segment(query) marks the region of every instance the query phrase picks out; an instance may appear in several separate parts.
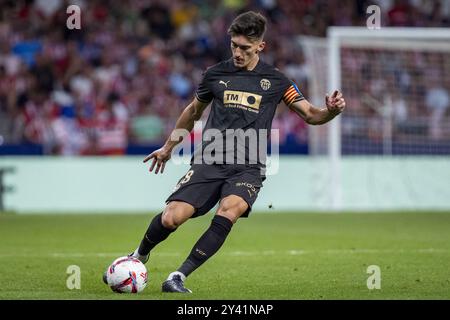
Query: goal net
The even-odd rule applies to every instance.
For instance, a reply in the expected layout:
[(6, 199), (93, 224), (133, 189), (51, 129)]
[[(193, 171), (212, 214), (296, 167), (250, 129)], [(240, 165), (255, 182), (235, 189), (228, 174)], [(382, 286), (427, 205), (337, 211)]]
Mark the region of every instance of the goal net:
[(330, 207), (338, 209), (342, 203), (341, 159), (350, 156), (365, 156), (383, 158), (389, 157), (450, 155), (450, 30), (430, 28), (383, 28), (379, 30), (370, 30), (366, 28), (329, 28), (327, 39), (300, 37), (299, 41), (310, 69), (309, 78), (309, 100), (317, 105), (323, 106), (325, 93), (339, 88), (344, 94), (348, 106), (343, 114), (325, 126), (309, 127), (309, 149), (312, 157), (323, 160), (322, 168), (317, 169), (322, 173), (322, 185), (315, 188), (320, 189), (325, 184), (335, 191), (335, 195), (327, 200)]

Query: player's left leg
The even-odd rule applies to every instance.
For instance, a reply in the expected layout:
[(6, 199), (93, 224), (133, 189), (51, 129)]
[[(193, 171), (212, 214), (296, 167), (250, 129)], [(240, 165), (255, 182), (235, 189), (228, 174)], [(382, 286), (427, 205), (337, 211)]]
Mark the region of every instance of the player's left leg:
[(249, 206), (247, 202), (242, 197), (235, 195), (228, 195), (221, 200), (216, 214), (212, 220), (211, 225), (195, 244), (186, 260), (177, 271), (170, 274), (168, 278), (163, 284), (162, 288), (163, 292), (192, 292), (185, 288), (183, 283), (187, 276), (189, 275), (217, 252), (223, 244), (233, 225), (243, 214), (248, 212)]

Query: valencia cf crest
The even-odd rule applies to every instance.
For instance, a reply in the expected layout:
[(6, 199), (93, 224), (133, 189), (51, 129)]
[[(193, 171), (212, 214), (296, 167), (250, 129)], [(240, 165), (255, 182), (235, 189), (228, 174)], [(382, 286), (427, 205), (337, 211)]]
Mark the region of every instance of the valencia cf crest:
[(261, 88), (266, 91), (267, 90), (269, 89), (271, 85), (270, 81), (266, 79), (262, 79), (260, 82)]

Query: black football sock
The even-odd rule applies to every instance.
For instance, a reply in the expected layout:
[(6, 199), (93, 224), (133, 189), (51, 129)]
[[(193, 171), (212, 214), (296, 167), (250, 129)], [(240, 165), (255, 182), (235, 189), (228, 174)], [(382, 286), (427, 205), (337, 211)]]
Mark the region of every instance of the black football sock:
[(210, 227), (207, 230), (196, 243), (185, 261), (177, 271), (183, 273), (186, 277), (217, 252), (222, 245), (231, 230), (233, 223), (229, 219), (222, 216), (216, 215), (212, 220)]
[(157, 244), (165, 240), (170, 234), (177, 229), (169, 229), (163, 226), (162, 221), (162, 212), (154, 217), (149, 226), (140, 244), (138, 251), (139, 254), (144, 256), (148, 254)]

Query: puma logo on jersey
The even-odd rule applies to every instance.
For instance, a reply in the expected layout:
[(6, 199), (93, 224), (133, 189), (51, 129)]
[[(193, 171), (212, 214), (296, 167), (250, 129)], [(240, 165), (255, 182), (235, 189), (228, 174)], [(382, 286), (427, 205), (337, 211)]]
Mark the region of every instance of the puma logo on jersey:
[(225, 82), (221, 80), (220, 79), (219, 84), (221, 84), (225, 85), (226, 89), (228, 85), (228, 84), (230, 81)]

